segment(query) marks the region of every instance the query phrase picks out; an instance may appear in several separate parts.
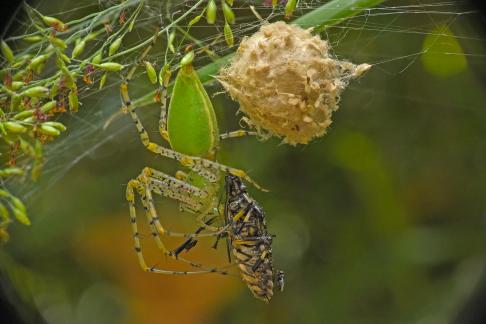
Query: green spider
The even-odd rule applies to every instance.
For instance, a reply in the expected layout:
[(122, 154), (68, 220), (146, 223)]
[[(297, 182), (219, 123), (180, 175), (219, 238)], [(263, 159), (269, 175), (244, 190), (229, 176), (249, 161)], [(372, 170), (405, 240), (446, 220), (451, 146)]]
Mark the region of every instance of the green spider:
[[(161, 82), (161, 113), (159, 123), (160, 134), (169, 144), (171, 148), (166, 148), (151, 141), (138, 116), (128, 94), (128, 83), (134, 74), (138, 64), (133, 66), (121, 84), (120, 90), (122, 101), (123, 111), (128, 113), (134, 122), (143, 145), (152, 152), (178, 161), (188, 172), (178, 171), (174, 177), (146, 166), (137, 177), (128, 182), (126, 193), (130, 214), (136, 254), (141, 268), (145, 271), (154, 273), (184, 275), (210, 273), (228, 274), (228, 271), (205, 267), (183, 258), (177, 253), (168, 249), (162, 241), (160, 236), (167, 236), (191, 238), (200, 237), (221, 237), (228, 230), (228, 225), (217, 227), (211, 226), (212, 220), (221, 215), (220, 193), (224, 191), (223, 178), (226, 173), (245, 180), (260, 189), (264, 190), (257, 184), (242, 170), (222, 165), (214, 159), (221, 139), (239, 137), (257, 134), (243, 130), (219, 134), (215, 113), (210, 99), (197, 75), (192, 65), (194, 54), (191, 50), (181, 61), (179, 70), (174, 84), (168, 111), (166, 109), (168, 78)], [(199, 269), (195, 271), (178, 271), (166, 270), (148, 266), (142, 253), (137, 224), (135, 203), (136, 193), (140, 198), (155, 242), (164, 255), (186, 263)], [(197, 214), (197, 220), (202, 228), (193, 234), (171, 232), (162, 226), (154, 206), (153, 193), (177, 200), (180, 204), (181, 210)], [(152, 47), (153, 42), (144, 52), (138, 62), (142, 62)], [(203, 229), (206, 233), (200, 233)]]

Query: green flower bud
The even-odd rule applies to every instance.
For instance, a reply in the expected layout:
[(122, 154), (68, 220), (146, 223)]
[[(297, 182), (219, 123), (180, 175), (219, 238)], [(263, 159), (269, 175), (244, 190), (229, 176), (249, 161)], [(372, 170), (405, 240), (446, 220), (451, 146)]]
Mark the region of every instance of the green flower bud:
[(214, 0), (209, 0), (208, 4), (206, 8), (206, 19), (208, 24), (214, 24), (216, 20), (217, 8), (216, 4)]
[(24, 173), (23, 169), (22, 169), (18, 167), (7, 167), (9, 168), (1, 169), (0, 172), (0, 177), (19, 176), (23, 175)]
[(72, 58), (76, 58), (78, 56), (83, 53), (84, 49), (85, 49), (86, 41), (82, 40), (80, 42), (76, 44), (72, 52)]
[(13, 116), (13, 119), (20, 120), (22, 120), (31, 116), (32, 116), (35, 110), (25, 110), (27, 111), (23, 111)]
[(106, 82), (107, 78), (107, 73), (104, 73), (101, 78), (100, 80), (99, 87), (100, 91), (103, 88)]
[(27, 130), (28, 129), (24, 126), (16, 122), (12, 122), (9, 121), (5, 122), (3, 124), (6, 130), (11, 133), (18, 134), (25, 133)]
[(30, 68), (34, 70), (40, 65), (46, 62), (50, 55), (48, 54), (42, 54), (44, 55), (40, 55), (31, 60), (30, 67)]
[(42, 16), (42, 19), (43, 21), (46, 25), (55, 29), (62, 32), (67, 30), (67, 25), (65, 24), (60, 20), (56, 18), (47, 16)]
[(43, 37), (36, 35), (32, 36), (28, 36), (23, 38), (24, 41), (33, 43), (41, 41), (43, 38)]
[(56, 99), (51, 101), (46, 103), (39, 109), (44, 113), (47, 113), (52, 110), (52, 109), (56, 107), (57, 103)]
[(69, 93), (68, 98), (70, 111), (77, 112), (79, 107), (79, 104), (77, 92), (75, 89), (72, 89)]
[(297, 6), (298, 2), (298, 0), (288, 0), (285, 7), (285, 17), (287, 18), (291, 17), (294, 11)]
[(109, 50), (109, 56), (110, 56), (116, 53), (120, 47), (122, 43), (123, 37), (124, 36), (122, 36), (118, 38), (110, 45)]
[(12, 90), (16, 91), (23, 87), (24, 86), (24, 82), (20, 81), (13, 81), (11, 86)]
[(48, 122), (44, 122), (42, 125), (48, 126), (51, 127), (58, 129), (56, 130), (65, 131), (67, 129), (65, 125), (59, 122), (55, 122), (49, 121)]
[(159, 76), (159, 84), (162, 86), (167, 87), (169, 83), (171, 75), (170, 66), (167, 64), (166, 64), (160, 69)]
[(9, 219), (9, 214), (8, 209), (3, 205), (5, 204), (0, 203), (0, 218), (4, 220), (4, 221)]
[(60, 49), (64, 50), (68, 47), (67, 46), (63, 40), (54, 36), (51, 35), (49, 38), (50, 43), (54, 46)]
[(168, 40), (168, 46), (171, 52), (174, 53), (175, 53), (175, 49), (173, 44), (175, 39), (175, 31), (174, 31), (170, 33)]
[(3, 55), (7, 60), (10, 64), (13, 64), (15, 60), (15, 58), (13, 52), (6, 42), (2, 40), (1, 43), (1, 51)]
[(199, 22), (202, 17), (202, 15), (199, 15), (195, 17), (188, 23), (189, 28), (190, 27)]
[(12, 211), (16, 219), (21, 223), (28, 226), (32, 224), (31, 223), (25, 211), (20, 210), (16, 208), (12, 208)]
[(125, 66), (118, 63), (112, 62), (107, 62), (105, 63), (99, 64), (98, 67), (106, 71), (112, 72), (116, 72), (122, 70), (124, 67)]
[(50, 92), (48, 88), (40, 86), (36, 86), (26, 90), (21, 93), (22, 96), (35, 97), (48, 97)]
[(222, 6), (225, 19), (229, 24), (233, 24), (235, 21), (235, 15), (232, 9), (229, 5), (224, 2), (223, 2)]
[(96, 65), (101, 63), (102, 59), (102, 53), (101, 51), (97, 53), (93, 58), (91, 62), (92, 64)]
[(51, 126), (42, 124), (38, 129), (40, 133), (50, 136), (56, 136), (60, 135), (60, 131), (57, 129)]
[(153, 66), (150, 62), (146, 61), (144, 63), (146, 68), (146, 72), (149, 79), (152, 84), (155, 84), (157, 81), (157, 74)]
[(233, 46), (234, 44), (234, 39), (232, 31), (230, 26), (227, 21), (226, 23), (225, 21), (224, 29), (223, 29), (226, 42), (228, 46)]
[(20, 104), (21, 100), (21, 96), (20, 96), (16, 94), (11, 97), (10, 107), (10, 111), (16, 111), (18, 107)]
[(185, 55), (181, 60), (180, 63), (181, 67), (187, 66), (193, 62), (195, 56), (194, 51), (191, 51)]

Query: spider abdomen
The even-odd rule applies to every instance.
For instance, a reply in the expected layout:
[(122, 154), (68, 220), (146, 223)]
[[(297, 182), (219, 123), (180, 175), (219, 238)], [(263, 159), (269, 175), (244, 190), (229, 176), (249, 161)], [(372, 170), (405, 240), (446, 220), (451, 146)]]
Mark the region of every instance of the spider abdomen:
[(173, 150), (192, 156), (207, 157), (211, 157), (215, 150), (219, 142), (219, 132), (215, 113), (209, 97), (191, 64), (181, 67), (176, 78), (168, 112), (167, 128), (170, 144)]

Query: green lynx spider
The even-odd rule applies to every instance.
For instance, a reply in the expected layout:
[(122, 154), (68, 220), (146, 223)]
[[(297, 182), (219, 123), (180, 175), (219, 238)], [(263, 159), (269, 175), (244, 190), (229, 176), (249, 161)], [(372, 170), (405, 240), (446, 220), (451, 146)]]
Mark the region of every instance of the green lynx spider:
[[(159, 123), (160, 135), (170, 144), (171, 149), (159, 145), (151, 141), (136, 112), (128, 94), (128, 84), (135, 72), (137, 67), (144, 59), (154, 44), (156, 37), (130, 70), (122, 82), (120, 88), (123, 111), (129, 114), (135, 124), (143, 145), (150, 151), (177, 161), (188, 170), (188, 172), (178, 171), (174, 177), (146, 166), (137, 177), (129, 181), (126, 190), (126, 198), (128, 202), (136, 254), (141, 268), (145, 271), (154, 273), (184, 275), (210, 273), (227, 274), (227, 271), (204, 267), (200, 264), (185, 259), (167, 248), (160, 236), (168, 236), (192, 238), (197, 237), (219, 237), (228, 227), (212, 227), (205, 217), (215, 217), (220, 215), (219, 194), (222, 190), (222, 176), (227, 173), (241, 178), (261, 189), (244, 171), (223, 165), (214, 160), (220, 139), (239, 137), (256, 134), (243, 130), (239, 130), (219, 135), (215, 113), (211, 101), (192, 66), (193, 52), (189, 52), (181, 61), (180, 68), (174, 84), (168, 111), (166, 107), (168, 80), (160, 80), (161, 88), (161, 113)], [(136, 217), (135, 198), (139, 194), (155, 242), (164, 255), (186, 263), (199, 269), (195, 271), (178, 271), (166, 270), (148, 266), (142, 253)], [(177, 200), (182, 210), (198, 214), (197, 221), (208, 233), (181, 233), (171, 232), (162, 226), (153, 203), (153, 193)]]

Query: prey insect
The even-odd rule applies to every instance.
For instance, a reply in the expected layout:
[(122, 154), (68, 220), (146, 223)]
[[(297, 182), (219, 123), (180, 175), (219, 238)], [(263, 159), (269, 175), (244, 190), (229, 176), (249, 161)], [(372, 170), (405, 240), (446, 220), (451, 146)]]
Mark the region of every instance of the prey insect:
[(259, 205), (248, 193), (246, 188), (241, 179), (232, 175), (226, 175), (226, 184), (225, 223), (230, 226), (227, 231), (231, 245), (231, 250), (240, 271), (241, 277), (255, 297), (268, 302), (273, 296), (274, 281), (278, 290), (283, 291), (284, 285), (284, 275), (283, 271), (275, 271), (273, 267), (272, 258), (272, 244), (273, 236), (268, 233), (263, 210)]
[[(269, 234), (265, 220), (265, 215), (261, 207), (249, 194), (241, 179), (228, 173), (225, 177), (226, 200), (224, 204), (224, 215), (225, 231), (218, 236), (214, 249), (221, 237), (225, 236), (229, 240), (228, 253), (229, 258), (233, 257), (239, 270), (242, 281), (246, 284), (255, 297), (268, 303), (273, 295), (275, 285), (278, 290), (283, 291), (284, 285), (284, 272), (280, 270), (276, 271), (273, 266), (272, 255), (272, 247), (273, 235)], [(175, 250), (176, 256), (193, 248), (199, 240), (191, 237)], [(194, 234), (200, 233), (205, 229), (201, 226)], [(212, 223), (215, 218), (211, 218), (207, 223)]]
[[(126, 198), (128, 202), (136, 254), (140, 265), (144, 271), (163, 274), (188, 275), (210, 273), (228, 274), (227, 270), (207, 267), (179, 256), (182, 251), (191, 249), (196, 243), (194, 238), (203, 237), (222, 237), (231, 226), (230, 222), (221, 226), (212, 226), (215, 219), (220, 216), (219, 195), (224, 191), (223, 178), (224, 174), (243, 179), (261, 189), (244, 171), (218, 163), (216, 159), (216, 153), (221, 139), (245, 136), (256, 134), (242, 130), (223, 134), (219, 134), (215, 113), (211, 102), (192, 65), (194, 53), (190, 51), (181, 61), (177, 76), (174, 83), (169, 106), (167, 110), (167, 91), (170, 77), (159, 74), (161, 112), (159, 123), (159, 131), (163, 139), (167, 141), (170, 148), (154, 143), (143, 126), (129, 95), (128, 84), (134, 74), (138, 64), (142, 63), (155, 41), (155, 36), (152, 43), (142, 54), (121, 83), (120, 92), (122, 100), (122, 110), (130, 115), (138, 131), (139, 136), (144, 146), (151, 152), (177, 161), (184, 167), (185, 171), (179, 171), (173, 176), (146, 166), (137, 177), (129, 181), (126, 190)], [(195, 269), (191, 271), (176, 271), (163, 269), (147, 265), (142, 250), (135, 206), (137, 195), (142, 205), (154, 240), (157, 246), (165, 256), (184, 262)], [(168, 230), (162, 224), (154, 204), (154, 194), (173, 199), (179, 202), (181, 210), (197, 214), (196, 219), (201, 228), (195, 233), (179, 233)], [(164, 236), (181, 237), (188, 238), (183, 246), (171, 251), (160, 238)], [(265, 254), (259, 263), (266, 264), (268, 258)]]

